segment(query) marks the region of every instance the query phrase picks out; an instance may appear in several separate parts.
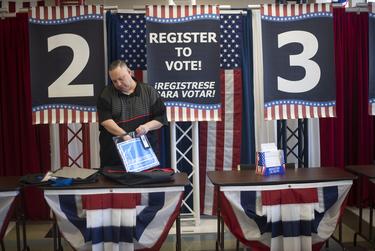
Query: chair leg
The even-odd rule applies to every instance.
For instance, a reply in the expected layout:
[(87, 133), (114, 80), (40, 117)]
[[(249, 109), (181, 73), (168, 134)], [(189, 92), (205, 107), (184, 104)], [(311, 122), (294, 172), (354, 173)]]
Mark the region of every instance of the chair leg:
[(236, 251), (239, 251), (239, 240), (237, 238), (236, 243)]

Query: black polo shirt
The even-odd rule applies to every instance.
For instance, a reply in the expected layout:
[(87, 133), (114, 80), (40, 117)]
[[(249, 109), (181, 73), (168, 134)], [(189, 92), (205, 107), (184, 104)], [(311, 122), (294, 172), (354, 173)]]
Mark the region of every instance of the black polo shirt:
[[(112, 119), (122, 128), (127, 132), (135, 131), (138, 126), (155, 119), (164, 125), (168, 124), (167, 123), (165, 107), (159, 95), (155, 89), (148, 84), (137, 82), (135, 90), (132, 94), (128, 95), (124, 94), (116, 89), (112, 84), (105, 87), (99, 97), (97, 104), (97, 108), (100, 125), (104, 120)], [(100, 144), (100, 149), (101, 167), (108, 166), (120, 165), (122, 164), (112, 139), (113, 135), (108, 132), (101, 124), (99, 128), (100, 132), (99, 140)], [(150, 142), (155, 150), (155, 146), (156, 140), (153, 132), (149, 132), (147, 135)]]

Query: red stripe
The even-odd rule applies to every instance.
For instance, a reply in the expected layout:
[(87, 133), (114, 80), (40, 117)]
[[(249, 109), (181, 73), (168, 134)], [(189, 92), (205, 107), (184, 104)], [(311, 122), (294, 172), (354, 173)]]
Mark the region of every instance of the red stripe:
[(199, 116), (198, 111), (198, 109), (194, 109), (194, 120), (197, 121), (198, 121)]
[(88, 7), (86, 4), (84, 7), (84, 15), (87, 15), (88, 13)]
[(205, 5), (200, 5), (200, 14), (205, 14)]
[(51, 10), (52, 8), (52, 19), (55, 20), (56, 18), (56, 7), (52, 7)]
[(148, 5), (146, 5), (146, 16), (150, 16), (150, 13), (149, 8), (151, 6)]
[(22, 8), (30, 8), (30, 2), (22, 2)]
[(310, 106), (310, 117), (313, 118), (315, 117), (314, 112), (313, 106)]
[(134, 73), (134, 77), (139, 81), (143, 81), (143, 71), (141, 70), (135, 70)]
[(310, 13), (311, 11), (310, 4), (304, 4), (306, 7), (306, 13)]
[(262, 203), (263, 207), (265, 205), (273, 205), (290, 204), (309, 203), (313, 203), (318, 202), (318, 196), (317, 189), (315, 188), (303, 188), (299, 189), (285, 189), (281, 190), (263, 191), (261, 193)]
[(79, 122), (81, 123), (84, 123), (84, 118), (85, 112), (81, 111), (80, 114), (79, 120), (80, 118)]
[(291, 16), (295, 16), (296, 15), (295, 12), (295, 4), (291, 4)]
[(88, 123), (84, 123), (83, 125), (82, 123), (82, 139), (83, 137), (82, 144), (83, 162), (83, 167), (86, 168), (91, 168), (90, 157), (91, 159), (90, 152), (90, 128)]
[(35, 11), (36, 9), (36, 17), (34, 18), (39, 19), (40, 19), (40, 8), (38, 7), (36, 7)]
[(185, 16), (184, 17), (190, 16), (189, 15), (189, 6), (187, 5), (185, 5)]
[(161, 8), (161, 18), (165, 18), (165, 5), (162, 5)]
[(46, 110), (48, 111), (48, 117), (47, 120), (48, 118), (48, 123), (51, 124), (52, 122), (52, 110), (50, 109)]
[[(68, 145), (67, 128), (67, 124), (60, 124), (59, 126), (59, 130), (60, 148), (60, 165), (63, 166), (67, 166), (69, 165), (68, 156)], [(66, 122), (66, 121), (67, 120), (63, 121)]]
[(40, 114), (40, 124), (45, 124), (44, 119), (44, 110), (41, 110), (39, 114)]
[(214, 120), (214, 113), (216, 110), (217, 109), (212, 109), (210, 110), (209, 111), (209, 120)]
[(280, 16), (280, 10), (279, 12), (280, 5), (276, 4), (278, 5), (275, 5), (276, 12), (276, 16)]
[(60, 123), (60, 109), (56, 109), (56, 122), (57, 124)]
[(97, 13), (97, 9), (95, 5), (92, 5), (92, 10), (93, 14), (96, 14)]
[(169, 6), (169, 17), (172, 18), (176, 18), (174, 15), (174, 11), (175, 7), (173, 6)]
[(320, 10), (318, 8), (319, 4), (314, 4), (314, 12), (318, 12)]
[(179, 6), (181, 5), (177, 6), (177, 16), (178, 18), (181, 17), (181, 6)]
[(183, 113), (182, 108), (177, 108), (178, 110), (178, 114), (179, 116), (178, 121), (182, 121), (183, 117)]
[(317, 111), (318, 109), (318, 115), (319, 119), (321, 117), (323, 117), (322, 114), (322, 110), (323, 108), (322, 107), (318, 107)]
[(335, 118), (336, 116), (336, 106), (334, 106), (333, 109), (333, 114)]
[(153, 7), (153, 15), (151, 16), (156, 17), (157, 15), (157, 7), (155, 4)]
[(194, 110), (191, 108), (187, 108), (187, 120), (190, 121), (194, 121), (195, 120), (194, 117)]
[(64, 12), (64, 8), (67, 8), (64, 6), (60, 6), (59, 10), (60, 8), (60, 19), (61, 19), (65, 18)]
[(35, 125), (36, 123), (36, 112), (32, 112), (32, 124)]
[(222, 117), (222, 110), (220, 107), (218, 110), (218, 120), (221, 121)]
[(284, 4), (283, 7), (283, 16), (287, 16), (287, 4)]
[(195, 4), (193, 7), (192, 5), (193, 11), (193, 15), (197, 15), (197, 7)]
[(302, 114), (299, 114), (299, 117), (302, 118), (306, 118), (306, 107), (303, 105), (301, 105), (302, 109)]
[(126, 123), (137, 119), (151, 115), (152, 114), (143, 114), (145, 115), (140, 115), (127, 120), (122, 121), (118, 121), (115, 123), (119, 124), (122, 123)]
[(210, 6), (209, 4), (208, 9), (209, 14), (213, 14), (213, 8), (211, 4)]
[(298, 105), (294, 105), (294, 113), (296, 118), (298, 118), (299, 117), (298, 112)]
[[(72, 17), (72, 6), (67, 6), (68, 10), (68, 17)], [(94, 12), (94, 11), (93, 10), (93, 12)]]
[(275, 106), (271, 106), (271, 118), (274, 119), (276, 118), (275, 113)]
[(170, 107), (171, 115), (170, 121), (171, 119), (171, 121), (175, 121), (175, 107)]
[(199, 124), (199, 150), (200, 148), (199, 157), (199, 167), (200, 197), (200, 213), (204, 213), (205, 197), (206, 180), (207, 160), (207, 147), (208, 149), (207, 142), (207, 123), (209, 122), (202, 122), (200, 123)]
[(299, 15), (302, 15), (303, 13), (303, 7), (302, 9), (303, 4), (299, 4), (301, 5), (298, 5), (299, 11)]
[(43, 10), (44, 8), (44, 20), (47, 20), (48, 18), (48, 7), (44, 7)]
[[(221, 102), (223, 109), (223, 120), (219, 122), (216, 122), (216, 143), (215, 166), (215, 170), (220, 171), (224, 170), (223, 169), (224, 153), (224, 143), (225, 117), (225, 113), (226, 109), (225, 104), (225, 71), (221, 69), (220, 72), (220, 84), (221, 98)], [(216, 189), (214, 193), (213, 208), (213, 214), (216, 214), (217, 206), (217, 192)]]
[(76, 15), (79, 16), (81, 15), (80, 10), (80, 6), (75, 6), (76, 10)]
[(233, 143), (232, 149), (233, 153), (232, 162), (232, 170), (236, 170), (237, 169), (237, 165), (240, 164), (241, 156), (241, 148), (242, 126), (242, 74), (241, 70), (234, 70), (234, 95), (233, 99), (234, 105), (233, 113), (234, 111), (233, 117), (234, 115), (233, 122)]
[(63, 122), (66, 123), (68, 123), (68, 110), (67, 109), (63, 109), (64, 113), (64, 118)]
[(86, 195), (82, 195), (82, 205), (83, 209), (89, 210), (102, 209), (110, 209), (108, 208), (117, 209), (135, 209), (138, 199), (136, 198), (140, 195), (138, 194), (130, 194), (123, 193), (119, 194), (102, 194)]
[(264, 107), (264, 117), (267, 121), (269, 119), (268, 116), (267, 107)]

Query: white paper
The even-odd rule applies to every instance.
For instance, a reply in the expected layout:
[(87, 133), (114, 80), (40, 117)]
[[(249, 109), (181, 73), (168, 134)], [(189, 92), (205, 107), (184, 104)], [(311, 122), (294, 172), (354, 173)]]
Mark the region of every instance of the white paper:
[(275, 143), (263, 143), (265, 144), (261, 144), (261, 152), (276, 151), (278, 150)]

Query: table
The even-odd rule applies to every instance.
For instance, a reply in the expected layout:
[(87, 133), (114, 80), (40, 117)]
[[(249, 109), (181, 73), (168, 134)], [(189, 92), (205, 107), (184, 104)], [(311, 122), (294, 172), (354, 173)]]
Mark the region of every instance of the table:
[[(175, 173), (172, 182), (142, 185), (135, 187), (128, 187), (114, 182), (100, 175), (97, 183), (75, 185), (68, 187), (43, 187), (45, 198), (55, 216), (59, 230), (72, 247), (77, 250), (85, 249), (100, 250), (132, 250), (141, 249), (158, 250), (167, 236), (170, 229), (176, 219), (176, 249), (181, 251), (181, 236), (179, 214), (185, 185), (189, 184), (186, 173)], [(54, 249), (58, 251), (61, 247), (54, 237)]]
[(374, 183), (372, 181), (375, 177), (375, 165), (349, 165), (345, 167), (345, 169), (359, 176), (358, 179), (357, 188), (356, 193), (357, 191), (357, 205), (359, 209), (359, 214), (358, 231), (354, 233), (354, 238), (353, 243), (355, 247), (357, 243), (357, 236), (359, 235), (363, 237), (365, 239), (371, 242), (372, 240), (372, 234), (373, 210), (372, 212), (373, 204), (373, 196), (371, 196), (370, 203), (370, 213), (369, 232), (369, 236), (364, 236), (363, 232), (362, 231), (363, 209), (362, 196), (364, 188), (364, 179), (367, 178), (370, 180), (370, 183)]
[(241, 242), (258, 250), (319, 250), (325, 241), (333, 234), (345, 204), (347, 195), (356, 176), (341, 169), (328, 168), (315, 168), (287, 169), (285, 175), (262, 176), (256, 175), (253, 170), (245, 171), (214, 171), (208, 172), (208, 177), (215, 186), (218, 195), (217, 225), (218, 229), (216, 246), (216, 250), (224, 248), (223, 237), (223, 232), (220, 226), (221, 216), (229, 229)]
[(20, 224), (22, 225), (23, 243), (23, 250), (29, 250), (26, 239), (26, 232), (22, 201), (18, 200), (18, 203), (15, 203), (16, 199), (19, 195), (21, 190), (19, 183), (19, 176), (7, 176), (5, 177), (0, 177), (0, 239), (2, 250), (5, 250), (3, 239), (10, 219), (14, 210), (16, 214), (16, 225), (17, 247), (17, 251), (21, 250), (20, 237)]

